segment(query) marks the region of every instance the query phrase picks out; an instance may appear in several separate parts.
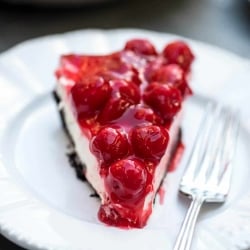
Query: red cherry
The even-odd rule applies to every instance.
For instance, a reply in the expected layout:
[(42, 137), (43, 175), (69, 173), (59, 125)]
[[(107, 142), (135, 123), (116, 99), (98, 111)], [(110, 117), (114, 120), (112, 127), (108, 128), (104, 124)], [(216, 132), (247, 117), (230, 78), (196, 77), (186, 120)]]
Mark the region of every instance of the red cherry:
[(125, 46), (125, 50), (129, 50), (135, 52), (135, 53), (149, 56), (150, 55), (157, 55), (156, 49), (155, 48), (148, 40), (144, 39), (135, 39), (128, 41)]
[(104, 80), (103, 78), (99, 77), (92, 77), (90, 78), (86, 78), (80, 82), (76, 83), (71, 89), (71, 95), (72, 101), (76, 111), (77, 116), (79, 119), (89, 117), (93, 115), (105, 104), (109, 97), (111, 93), (111, 89), (109, 83), (105, 81)]
[(106, 104), (101, 112), (99, 117), (99, 121), (103, 124), (116, 119), (120, 117), (125, 111), (129, 106), (134, 105), (140, 102), (140, 94), (139, 89), (137, 85), (133, 83), (129, 83), (123, 80), (116, 80), (109, 82), (112, 86), (112, 96)]
[(161, 83), (167, 84), (173, 87), (175, 87), (179, 89), (183, 95), (185, 94), (187, 87), (188, 89), (187, 83), (185, 78), (185, 74), (183, 70), (179, 65), (175, 64), (168, 64), (170, 65), (163, 66), (158, 69), (155, 74), (153, 78), (153, 80)]
[(133, 129), (131, 135), (131, 141), (134, 151), (136, 155), (143, 158), (147, 158), (160, 159), (164, 154), (169, 140), (169, 136), (165, 128), (154, 125), (144, 125), (142, 126), (138, 126)]
[[(116, 65), (116, 66), (115, 68), (112, 64), (111, 67), (110, 66), (109, 70), (113, 71), (113, 72), (118, 74), (123, 75), (125, 74), (131, 70), (131, 65), (125, 63), (125, 62), (118, 62), (120, 63)], [(119, 61), (122, 59), (120, 58), (119, 58)]]
[(144, 72), (144, 76), (147, 81), (150, 82), (152, 81), (155, 74), (158, 69), (165, 63), (165, 59), (162, 57), (157, 57), (156, 59), (148, 63), (145, 68)]
[(143, 162), (137, 159), (123, 159), (114, 163), (110, 166), (109, 171), (106, 182), (111, 194), (111, 199), (115, 202), (121, 199), (126, 201), (127, 204), (130, 201), (128, 200), (135, 201), (145, 188), (147, 180), (147, 172), (144, 166)]
[(111, 121), (118, 119), (125, 111), (131, 104), (124, 100), (120, 98), (111, 98), (106, 104), (103, 110), (101, 111), (99, 116), (98, 119), (100, 123), (104, 124)]
[(105, 162), (106, 163), (110, 164), (110, 163), (123, 158), (124, 157), (128, 155), (129, 149), (129, 144), (126, 136), (122, 131), (120, 128), (110, 127), (103, 127), (98, 133), (92, 140), (90, 146), (91, 150), (96, 157), (100, 160)]
[(181, 106), (182, 98), (180, 91), (176, 88), (175, 88), (157, 83), (151, 83), (145, 91), (143, 96), (145, 103), (149, 105), (154, 111), (158, 113), (166, 120), (172, 119), (176, 113), (180, 110)]
[(135, 83), (136, 85), (140, 85), (141, 84), (141, 80), (140, 75), (137, 69), (136, 68), (132, 68), (130, 75), (130, 80), (128, 81)]
[(124, 80), (114, 80), (109, 84), (111, 84), (113, 91), (112, 95), (116, 97), (119, 97), (131, 104), (138, 104), (140, 101), (140, 92), (138, 86), (132, 82), (128, 82)]
[(188, 71), (190, 68), (191, 64), (194, 59), (194, 56), (192, 52), (186, 43), (182, 41), (176, 41), (169, 44), (165, 47), (163, 51), (163, 55), (167, 58), (169, 64), (170, 63), (179, 64), (182, 68), (184, 71)]
[(145, 121), (152, 124), (157, 125), (163, 124), (163, 121), (160, 116), (157, 115), (151, 108), (147, 107), (139, 106), (138, 108), (137, 106), (134, 114), (134, 118), (141, 121)]

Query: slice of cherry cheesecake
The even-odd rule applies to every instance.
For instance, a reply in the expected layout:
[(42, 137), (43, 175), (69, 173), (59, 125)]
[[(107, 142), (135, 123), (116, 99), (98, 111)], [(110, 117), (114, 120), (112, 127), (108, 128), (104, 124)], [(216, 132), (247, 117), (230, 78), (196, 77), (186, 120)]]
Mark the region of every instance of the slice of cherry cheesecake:
[(180, 140), (179, 136), (182, 104), (185, 98), (192, 93), (187, 82), (190, 69), (194, 57), (187, 44), (181, 41), (176, 41), (166, 45), (160, 54), (148, 40), (136, 39), (127, 42), (122, 50), (111, 54), (98, 56), (69, 54), (61, 57), (60, 64), (56, 71), (57, 83), (55, 93), (64, 126), (72, 142), (76, 154), (82, 167), (79, 173), (79, 163), (77, 173), (84, 176), (101, 198), (101, 203), (98, 216), (101, 221), (107, 224), (122, 227), (144, 227), (151, 213), (154, 199), (163, 179)]

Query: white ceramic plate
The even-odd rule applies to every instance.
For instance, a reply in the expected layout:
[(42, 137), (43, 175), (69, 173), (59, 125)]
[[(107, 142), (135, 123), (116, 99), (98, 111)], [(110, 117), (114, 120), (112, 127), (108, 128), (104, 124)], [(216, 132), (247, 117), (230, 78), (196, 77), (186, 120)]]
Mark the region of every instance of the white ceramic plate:
[(189, 201), (177, 194), (178, 182), (194, 136), (195, 130), (207, 98), (214, 98), (224, 103), (238, 108), (242, 114), (242, 121), (236, 157), (232, 189), (227, 201), (223, 206), (206, 207), (201, 214), (194, 243), (194, 249), (224, 249), (242, 249), (250, 246), (250, 191), (249, 184), (250, 172), (249, 168), (250, 126), (250, 113), (248, 109), (250, 102), (250, 62), (228, 52), (193, 41), (188, 40), (196, 55), (192, 84), (196, 96), (187, 103), (183, 125), (184, 139), (186, 150), (179, 167), (177, 171), (168, 175), (164, 183), (166, 190), (165, 202), (162, 206), (157, 202), (153, 215), (145, 228), (138, 230), (123, 230), (102, 225), (96, 217), (99, 203), (98, 199), (89, 196), (92, 192), (86, 184), (76, 179), (73, 169), (69, 166), (66, 155), (67, 141), (63, 133), (55, 105), (51, 93), (54, 87), (55, 79), (53, 73), (61, 54), (70, 52), (81, 53), (104, 53), (120, 49), (127, 39), (135, 37), (149, 38), (160, 49), (168, 42), (179, 37), (173, 35), (130, 29), (105, 31), (99, 30), (86, 30), (40, 38), (23, 43), (0, 55), (0, 194), (0, 231), (11, 240), (29, 249), (78, 250), (97, 250), (101, 249), (116, 250), (138, 249), (145, 250), (165, 250), (171, 248), (184, 216)]

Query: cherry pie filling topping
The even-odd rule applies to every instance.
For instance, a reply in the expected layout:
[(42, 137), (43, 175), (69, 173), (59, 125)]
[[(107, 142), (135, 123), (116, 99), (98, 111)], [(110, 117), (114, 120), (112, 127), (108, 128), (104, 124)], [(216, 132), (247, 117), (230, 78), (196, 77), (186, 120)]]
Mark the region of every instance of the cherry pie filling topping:
[(99, 172), (104, 181), (108, 197), (106, 203), (102, 205), (99, 211), (99, 219), (107, 224), (124, 227), (143, 227), (151, 211), (149, 207), (144, 219), (139, 219), (142, 213), (145, 196), (153, 189), (152, 183), (155, 170), (165, 152), (168, 145), (169, 137), (168, 129), (176, 115), (180, 110), (184, 98), (192, 93), (187, 83), (191, 64), (194, 58), (193, 54), (187, 44), (181, 41), (176, 41), (168, 44), (160, 54), (149, 41), (141, 39), (135, 39), (127, 42), (123, 50), (104, 56), (82, 56), (71, 54), (62, 57), (60, 66), (56, 73), (57, 78), (66, 78), (70, 84), (66, 86), (69, 99), (80, 127), (84, 134), (89, 136), (91, 152), (95, 155), (100, 165)]

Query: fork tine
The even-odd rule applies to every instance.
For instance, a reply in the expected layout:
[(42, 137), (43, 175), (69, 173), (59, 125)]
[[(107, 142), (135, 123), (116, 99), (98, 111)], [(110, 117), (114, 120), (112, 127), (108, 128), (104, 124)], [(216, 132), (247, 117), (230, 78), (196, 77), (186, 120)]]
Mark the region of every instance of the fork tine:
[(223, 163), (225, 162), (223, 155), (225, 156), (225, 147), (231, 126), (232, 121), (233, 121), (231, 112), (229, 110), (223, 109), (222, 117), (220, 122), (220, 126), (219, 135), (217, 132), (217, 140), (214, 146), (214, 153), (210, 159), (210, 167), (207, 172), (206, 175), (206, 183), (213, 187), (213, 185), (217, 185), (218, 183), (220, 174), (223, 167)]
[(213, 165), (215, 157), (218, 155), (218, 151), (220, 147), (221, 134), (222, 130), (221, 115), (222, 117), (224, 111), (220, 105), (216, 105), (213, 114), (211, 114), (213, 120), (209, 130), (208, 132), (208, 136), (207, 137), (205, 142), (204, 140), (204, 147), (205, 149), (201, 159), (200, 158), (199, 166), (199, 170), (195, 177), (195, 182), (199, 185), (206, 184), (207, 177), (214, 165)]
[(233, 116), (233, 114), (231, 114), (230, 120), (230, 126), (227, 132), (226, 137), (224, 151), (222, 157), (223, 162), (225, 162), (221, 173), (219, 177), (218, 183), (221, 194), (222, 192), (224, 195), (228, 194), (229, 188), (230, 188), (230, 184), (232, 173), (232, 161), (234, 156), (239, 129), (240, 122), (239, 120), (239, 116)]
[(213, 112), (215, 107), (215, 103), (211, 102), (206, 106), (206, 107), (205, 111), (201, 120), (197, 135), (193, 144), (193, 149), (190, 155), (186, 165), (185, 175), (183, 176), (182, 181), (184, 181), (187, 179), (193, 179), (195, 175), (196, 171), (199, 166), (201, 155), (203, 155), (205, 151), (204, 143), (203, 142), (209, 131), (212, 120), (211, 115), (208, 115)]

